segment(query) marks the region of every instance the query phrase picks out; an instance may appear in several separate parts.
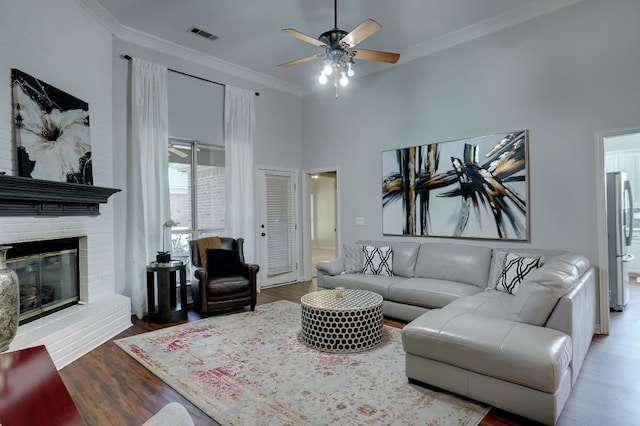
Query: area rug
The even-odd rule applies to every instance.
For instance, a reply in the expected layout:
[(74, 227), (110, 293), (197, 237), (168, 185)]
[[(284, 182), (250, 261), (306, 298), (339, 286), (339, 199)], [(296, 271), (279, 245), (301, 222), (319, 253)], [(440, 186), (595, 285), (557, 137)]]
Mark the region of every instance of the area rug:
[(383, 342), (375, 349), (353, 354), (333, 354), (310, 349), (299, 340), (301, 310), (298, 304), (285, 300), (258, 306), (255, 311), (209, 318), (117, 340), (116, 344), (221, 425), (379, 425), (477, 425), (488, 411), (486, 406), (445, 393), (409, 384), (404, 371), (405, 364), (400, 330), (385, 326)]

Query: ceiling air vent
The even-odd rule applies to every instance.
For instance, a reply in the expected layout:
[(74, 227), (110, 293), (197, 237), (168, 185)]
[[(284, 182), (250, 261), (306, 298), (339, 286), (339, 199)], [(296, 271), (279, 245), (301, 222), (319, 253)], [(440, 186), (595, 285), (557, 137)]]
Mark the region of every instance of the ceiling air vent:
[(189, 29), (189, 33), (190, 32), (208, 39), (212, 41), (215, 41), (219, 37), (215, 35), (201, 29), (194, 26)]

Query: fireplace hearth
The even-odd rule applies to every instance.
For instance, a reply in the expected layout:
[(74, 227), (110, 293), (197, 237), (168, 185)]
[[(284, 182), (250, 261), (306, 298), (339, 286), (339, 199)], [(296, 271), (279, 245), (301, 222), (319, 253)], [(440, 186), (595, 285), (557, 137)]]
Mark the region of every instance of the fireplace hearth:
[(22, 325), (78, 303), (79, 297), (79, 262), (78, 258), (79, 238), (66, 238), (62, 239), (17, 243), (11, 244), (12, 248), (7, 253), (7, 266), (17, 273), (19, 281), (20, 308), (19, 323)]

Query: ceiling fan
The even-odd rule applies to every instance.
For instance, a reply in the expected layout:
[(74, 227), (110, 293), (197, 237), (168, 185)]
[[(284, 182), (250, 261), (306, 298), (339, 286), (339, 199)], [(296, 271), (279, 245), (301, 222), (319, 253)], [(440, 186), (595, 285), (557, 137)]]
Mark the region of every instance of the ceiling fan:
[(281, 29), (284, 33), (303, 41), (325, 49), (323, 53), (308, 56), (280, 64), (279, 67), (288, 67), (317, 59), (321, 60), (324, 66), (319, 77), (320, 83), (325, 84), (328, 76), (335, 72), (334, 83), (337, 87), (339, 73), (340, 75), (339, 83), (345, 87), (348, 83), (348, 77), (355, 75), (353, 58), (369, 61), (382, 62), (394, 64), (398, 61), (400, 55), (396, 53), (362, 49), (355, 47), (361, 42), (381, 29), (382, 25), (372, 19), (366, 19), (349, 33), (337, 27), (337, 0), (334, 0), (334, 28), (321, 34), (317, 39), (291, 28)]
[(169, 146), (168, 151), (178, 156), (178, 157), (185, 158), (189, 156), (190, 155), (186, 153), (182, 150), (190, 150), (190, 146), (182, 146), (171, 144), (169, 144)]

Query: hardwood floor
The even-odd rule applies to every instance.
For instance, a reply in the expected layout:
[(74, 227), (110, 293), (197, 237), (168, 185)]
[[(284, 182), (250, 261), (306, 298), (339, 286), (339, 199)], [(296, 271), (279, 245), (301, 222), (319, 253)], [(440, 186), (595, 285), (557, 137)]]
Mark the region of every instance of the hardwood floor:
[[(631, 287), (631, 302), (624, 312), (611, 314), (611, 336), (595, 336), (576, 384), (559, 420), (558, 425), (640, 425), (640, 299), (640, 284), (634, 283)], [(87, 425), (140, 425), (168, 403), (174, 401), (182, 403), (189, 412), (196, 425), (215, 425), (216, 423), (110, 341), (109, 341), (59, 371), (64, 382)], [(266, 289), (259, 294), (257, 303), (262, 304), (280, 300), (299, 302), (301, 296), (315, 289), (315, 284), (308, 282)], [(493, 408), (480, 424), (506, 426), (532, 424), (524, 419)], [(175, 324), (157, 325), (134, 319), (134, 325), (113, 339), (117, 339)], [(385, 319), (387, 325), (402, 328), (405, 322)], [(189, 311), (189, 322), (202, 318), (197, 312)]]

